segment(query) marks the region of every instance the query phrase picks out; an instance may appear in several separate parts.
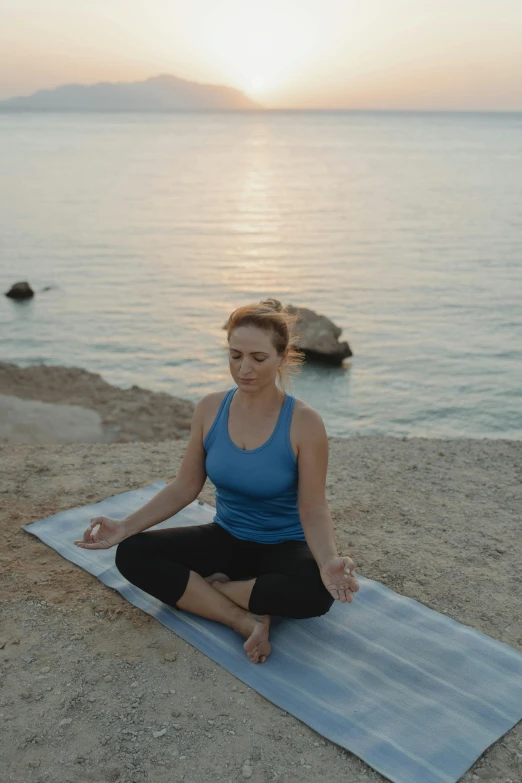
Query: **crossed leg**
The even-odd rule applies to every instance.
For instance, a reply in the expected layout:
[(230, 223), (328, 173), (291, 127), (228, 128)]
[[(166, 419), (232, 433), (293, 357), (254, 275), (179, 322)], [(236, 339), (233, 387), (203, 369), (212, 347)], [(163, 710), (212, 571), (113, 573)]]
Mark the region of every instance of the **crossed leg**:
[[(225, 596), (241, 608), (248, 610), (250, 598), (256, 579), (243, 580), (239, 581), (231, 580), (224, 574), (217, 572), (206, 578), (207, 582), (218, 592)], [(244, 644), (244, 648), (250, 658), (263, 663), (268, 656), (271, 648), (269, 643), (270, 615), (253, 615), (259, 621), (254, 628), (253, 632)]]
[[(270, 653), (269, 631), (271, 615), (293, 618), (304, 618), (318, 616), (328, 611), (334, 600), (322, 582), (318, 567), (306, 543), (297, 539), (274, 544), (261, 544), (237, 539), (215, 523), (206, 525), (142, 532), (125, 539), (117, 547), (116, 566), (130, 582), (167, 604), (228, 625), (245, 638), (244, 647), (251, 662), (264, 662)], [(216, 567), (223, 571), (215, 572)]]
[(238, 577), (252, 574), (252, 566), (248, 553), (240, 552), (232, 536), (215, 525), (205, 525), (144, 532), (129, 537), (118, 545), (116, 553), (116, 567), (132, 583), (167, 604), (222, 623), (232, 628), (246, 639), (244, 647), (251, 662), (263, 662), (270, 653), (270, 645), (268, 641), (269, 618), (250, 611), (214, 589), (204, 578), (217, 566), (229, 570)]
[(246, 639), (243, 646), (250, 660), (255, 663), (264, 663), (270, 652), (269, 633), (270, 619), (269, 615), (261, 615), (250, 612), (216, 589), (216, 580), (210, 585), (208, 578), (204, 578), (191, 570), (187, 586), (182, 596), (177, 602), (177, 607), (223, 623), (231, 627)]

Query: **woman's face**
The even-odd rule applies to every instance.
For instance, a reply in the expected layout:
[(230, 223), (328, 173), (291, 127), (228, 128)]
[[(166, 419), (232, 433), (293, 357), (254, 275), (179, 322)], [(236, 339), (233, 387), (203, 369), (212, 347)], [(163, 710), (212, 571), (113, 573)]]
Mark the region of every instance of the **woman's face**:
[(231, 332), (229, 339), (229, 365), (231, 374), (238, 387), (243, 390), (262, 388), (275, 383), (278, 369), (282, 361), (282, 357), (277, 352), (272, 342), (270, 334), (254, 326), (239, 326)]

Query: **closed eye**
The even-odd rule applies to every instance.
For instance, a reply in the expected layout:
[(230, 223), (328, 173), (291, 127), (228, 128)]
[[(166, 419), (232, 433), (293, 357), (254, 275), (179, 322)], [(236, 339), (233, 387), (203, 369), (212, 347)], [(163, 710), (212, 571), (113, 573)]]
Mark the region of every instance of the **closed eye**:
[[(265, 358), (261, 359), (256, 359), (258, 358), (254, 357), (255, 361), (261, 363), (265, 361)], [(232, 359), (237, 359), (242, 358), (239, 356), (232, 356)]]

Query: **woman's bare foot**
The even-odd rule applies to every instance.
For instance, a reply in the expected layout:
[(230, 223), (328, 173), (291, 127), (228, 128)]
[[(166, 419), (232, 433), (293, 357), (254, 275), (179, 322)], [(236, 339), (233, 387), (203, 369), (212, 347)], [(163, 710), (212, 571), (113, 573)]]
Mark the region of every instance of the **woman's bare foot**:
[(220, 583), (224, 583), (230, 581), (229, 577), (225, 574), (217, 572), (205, 578), (205, 582), (206, 580), (212, 587), (214, 582)]
[(250, 660), (255, 663), (259, 662), (264, 663), (271, 651), (271, 646), (269, 642), (269, 638), (270, 616), (248, 613), (242, 625), (237, 630), (247, 639), (243, 646)]

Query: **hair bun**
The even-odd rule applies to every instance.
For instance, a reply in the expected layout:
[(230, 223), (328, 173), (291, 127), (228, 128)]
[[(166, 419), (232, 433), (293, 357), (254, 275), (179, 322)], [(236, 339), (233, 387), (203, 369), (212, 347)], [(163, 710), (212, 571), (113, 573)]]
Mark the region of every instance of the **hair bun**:
[(267, 298), (260, 303), (272, 309), (277, 312), (281, 312), (283, 310), (283, 306), (281, 302), (274, 298)]

